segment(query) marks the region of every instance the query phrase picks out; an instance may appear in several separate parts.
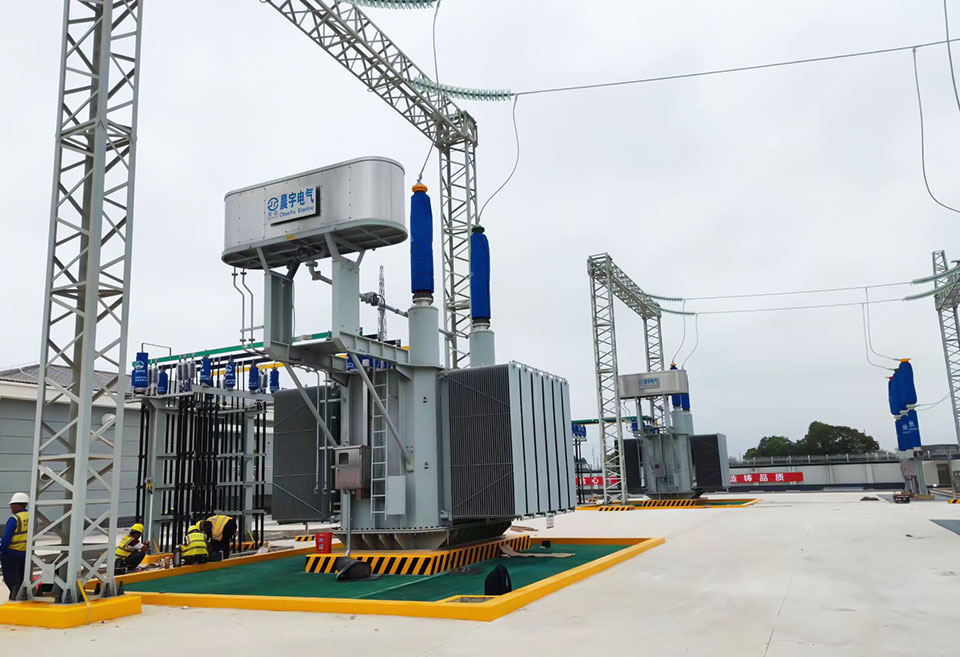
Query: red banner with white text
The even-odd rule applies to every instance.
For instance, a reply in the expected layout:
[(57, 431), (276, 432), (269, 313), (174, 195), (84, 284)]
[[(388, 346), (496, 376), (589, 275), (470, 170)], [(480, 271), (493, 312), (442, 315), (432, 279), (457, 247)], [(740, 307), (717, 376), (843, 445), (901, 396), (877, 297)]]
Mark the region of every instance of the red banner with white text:
[(737, 474), (730, 475), (730, 484), (749, 484), (772, 483), (794, 483), (803, 482), (803, 472), (772, 472), (770, 473), (759, 473)]

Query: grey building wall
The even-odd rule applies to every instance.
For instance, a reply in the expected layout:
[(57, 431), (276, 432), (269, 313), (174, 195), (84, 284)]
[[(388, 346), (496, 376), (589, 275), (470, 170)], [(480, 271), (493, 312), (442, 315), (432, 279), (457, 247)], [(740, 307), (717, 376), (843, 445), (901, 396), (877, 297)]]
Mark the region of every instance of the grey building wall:
[[(4, 507), (14, 492), (29, 492), (36, 406), (36, 402), (30, 400), (0, 397), (0, 502)], [(125, 411), (122, 453), (120, 503), (120, 519), (126, 519), (134, 515), (136, 490), (140, 411), (129, 408)], [(65, 424), (69, 407), (65, 404), (56, 404), (52, 417), (54, 426), (58, 429)], [(99, 406), (94, 412), (94, 422), (100, 421), (104, 413), (113, 413), (113, 409)]]

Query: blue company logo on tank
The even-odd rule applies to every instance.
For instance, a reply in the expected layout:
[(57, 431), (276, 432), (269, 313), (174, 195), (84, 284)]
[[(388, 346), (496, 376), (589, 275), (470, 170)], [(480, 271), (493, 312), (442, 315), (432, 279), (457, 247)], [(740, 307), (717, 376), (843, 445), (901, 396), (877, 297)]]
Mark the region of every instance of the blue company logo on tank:
[(275, 189), (267, 188), (266, 215), (268, 221), (272, 223), (310, 216), (317, 214), (319, 206), (318, 202), (319, 196), (318, 189), (313, 187), (306, 187), (293, 189)]

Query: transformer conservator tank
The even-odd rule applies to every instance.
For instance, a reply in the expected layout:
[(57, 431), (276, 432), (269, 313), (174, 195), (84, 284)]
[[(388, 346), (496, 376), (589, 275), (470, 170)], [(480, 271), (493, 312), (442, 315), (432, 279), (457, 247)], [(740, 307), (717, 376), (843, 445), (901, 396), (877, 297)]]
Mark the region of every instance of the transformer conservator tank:
[(305, 262), (331, 256), (328, 236), (334, 237), (339, 251), (344, 254), (400, 243), (408, 237), (403, 203), (404, 169), (399, 163), (383, 157), (364, 157), (229, 192), (225, 197), (225, 247), (221, 259), (228, 265), (252, 269), (260, 269), (264, 259), (269, 267), (286, 266), (292, 261)]

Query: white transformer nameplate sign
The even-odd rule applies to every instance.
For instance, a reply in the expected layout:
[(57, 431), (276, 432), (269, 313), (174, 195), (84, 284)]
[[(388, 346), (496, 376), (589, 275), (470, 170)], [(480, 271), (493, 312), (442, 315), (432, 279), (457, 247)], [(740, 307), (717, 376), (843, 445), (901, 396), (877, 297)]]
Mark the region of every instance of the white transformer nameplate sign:
[(316, 215), (319, 211), (319, 188), (311, 187), (303, 187), (291, 188), (287, 182), (266, 187), (265, 194), (265, 213), (267, 221), (272, 224)]
[(664, 371), (623, 375), (619, 376), (619, 397), (624, 398), (637, 398), (656, 397), (677, 394), (689, 393), (687, 374), (685, 370), (668, 370)]

